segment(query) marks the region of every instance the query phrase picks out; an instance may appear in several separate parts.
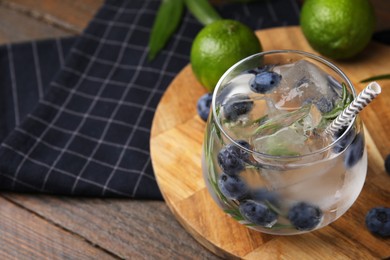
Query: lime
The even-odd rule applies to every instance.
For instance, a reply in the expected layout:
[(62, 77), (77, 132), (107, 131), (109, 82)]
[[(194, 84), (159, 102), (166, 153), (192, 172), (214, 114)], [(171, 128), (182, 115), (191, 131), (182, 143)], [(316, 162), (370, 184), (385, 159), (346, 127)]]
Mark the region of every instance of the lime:
[(301, 11), (300, 24), (303, 32), (310, 45), (318, 52), (325, 56), (336, 59), (344, 59), (353, 57), (364, 49), (369, 42), (373, 33), (375, 26), (375, 17), (374, 10), (369, 0), (305, 0)]
[(231, 20), (218, 20), (206, 26), (197, 34), (192, 45), (190, 57), (193, 72), (199, 81), (208, 91), (212, 92), (220, 78), (227, 69), (240, 60), (248, 56), (261, 51), (262, 49), (261, 44), (259, 40), (251, 29), (245, 25), (237, 21)]

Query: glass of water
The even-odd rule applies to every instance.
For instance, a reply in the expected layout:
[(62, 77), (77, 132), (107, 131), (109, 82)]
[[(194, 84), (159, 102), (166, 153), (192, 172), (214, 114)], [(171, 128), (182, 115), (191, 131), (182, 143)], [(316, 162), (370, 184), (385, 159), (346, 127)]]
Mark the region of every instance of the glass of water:
[(285, 235), (305, 233), (324, 227), (343, 215), (351, 206), (357, 198), (363, 186), (367, 170), (367, 158), (362, 123), (358, 115), (349, 126), (331, 135), (324, 130), (352, 100), (356, 94), (351, 82), (343, 72), (332, 63), (318, 56), (306, 52), (291, 50), (277, 50), (255, 54), (236, 63), (220, 79), (213, 93), (212, 109), (207, 124), (203, 148), (202, 166), (204, 179), (211, 195), (220, 208), (240, 223), (248, 227), (265, 233)]

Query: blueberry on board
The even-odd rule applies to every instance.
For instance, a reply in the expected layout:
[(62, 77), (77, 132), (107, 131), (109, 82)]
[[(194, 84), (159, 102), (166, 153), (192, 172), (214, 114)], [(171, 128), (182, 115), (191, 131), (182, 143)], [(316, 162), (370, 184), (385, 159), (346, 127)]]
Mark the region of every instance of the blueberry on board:
[(226, 198), (239, 200), (243, 198), (247, 195), (248, 191), (247, 185), (237, 176), (231, 176), (227, 174), (223, 173), (219, 176), (218, 185), (218, 186), (221, 192)]
[[(336, 144), (334, 145), (333, 150), (335, 153), (339, 153), (343, 151), (352, 141), (355, 136), (356, 136), (356, 132), (354, 128), (352, 128), (348, 133), (339, 140), (338, 140)], [(345, 132), (346, 128), (343, 128), (334, 134), (334, 138), (337, 139)]]
[(229, 99), (227, 101), (223, 106), (224, 115), (227, 120), (232, 121), (236, 121), (240, 115), (243, 115), (247, 113), (252, 110), (253, 106), (253, 101), (246, 95), (237, 95), (233, 96)]
[(390, 174), (390, 154), (388, 155), (387, 156), (385, 160), (385, 169), (388, 174)]
[(240, 157), (239, 151), (236, 151), (240, 149), (231, 144), (229, 144), (220, 150), (217, 157), (217, 161), (223, 172), (227, 173), (225, 174), (233, 175), (237, 174), (244, 169), (244, 163), (242, 159)]
[(254, 92), (263, 94), (269, 91), (279, 85), (280, 82), (282, 77), (281, 75), (275, 72), (269, 71), (265, 71), (256, 75), (254, 79), (252, 81), (250, 85), (251, 90)]
[(361, 158), (363, 156), (364, 150), (364, 146), (365, 142), (364, 141), (364, 137), (362, 133), (359, 133), (355, 138), (346, 151), (344, 164), (346, 168), (350, 168), (354, 166)]
[(206, 93), (199, 98), (197, 102), (197, 112), (200, 117), (203, 121), (207, 121), (208, 115), (209, 117), (210, 108), (212, 100), (212, 93)]
[(259, 225), (259, 226), (270, 227), (277, 221), (278, 215), (267, 207), (264, 203), (251, 200), (247, 200), (241, 203), (240, 202), (239, 210), (243, 217), (250, 222)]
[(305, 202), (299, 202), (289, 209), (288, 216), (288, 218), (294, 227), (298, 230), (306, 231), (314, 229), (320, 222), (322, 218), (323, 214), (319, 207), (309, 204)]
[(390, 235), (390, 208), (381, 207), (377, 207), (372, 209), (367, 213), (365, 220), (366, 225), (369, 231), (376, 235), (378, 235), (382, 237), (389, 237)]

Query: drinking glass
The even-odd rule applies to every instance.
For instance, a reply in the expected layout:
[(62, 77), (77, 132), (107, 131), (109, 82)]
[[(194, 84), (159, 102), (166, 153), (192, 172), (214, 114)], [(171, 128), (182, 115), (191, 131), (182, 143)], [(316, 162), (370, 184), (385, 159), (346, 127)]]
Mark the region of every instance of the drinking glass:
[(241, 60), (225, 72), (214, 90), (210, 114), (207, 123), (203, 147), (202, 166), (203, 176), (212, 198), (223, 211), (241, 224), (264, 233), (284, 235), (298, 234), (312, 231), (328, 225), (344, 214), (357, 199), (365, 180), (367, 169), (367, 156), (361, 119), (357, 116), (348, 126), (336, 133), (329, 135), (323, 130), (356, 95), (353, 85), (346, 75), (332, 63), (316, 55), (296, 50), (275, 50), (256, 54)]

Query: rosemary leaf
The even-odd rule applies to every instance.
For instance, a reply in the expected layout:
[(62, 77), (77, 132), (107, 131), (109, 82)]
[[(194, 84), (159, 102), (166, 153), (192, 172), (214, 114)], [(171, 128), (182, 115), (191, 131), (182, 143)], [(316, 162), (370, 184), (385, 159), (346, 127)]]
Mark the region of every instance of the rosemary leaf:
[(360, 81), (361, 83), (365, 83), (370, 81), (381, 80), (386, 79), (390, 79), (390, 74), (381, 74), (383, 75), (379, 75), (367, 78)]
[(343, 89), (342, 90), (342, 98), (335, 106), (332, 110), (324, 114), (323, 115), (322, 117), (327, 120), (332, 120), (336, 118), (348, 105), (352, 102), (353, 98), (352, 94), (348, 93), (348, 91), (344, 82), (342, 84)]
[[(280, 129), (290, 125), (306, 116), (309, 111), (310, 107), (311, 106), (303, 106), (303, 107), (295, 111), (284, 114), (278, 115), (271, 119), (264, 122), (258, 127), (254, 130), (253, 135), (257, 134), (260, 135), (269, 135), (273, 133), (274, 133)], [(262, 121), (261, 119), (260, 122)]]

